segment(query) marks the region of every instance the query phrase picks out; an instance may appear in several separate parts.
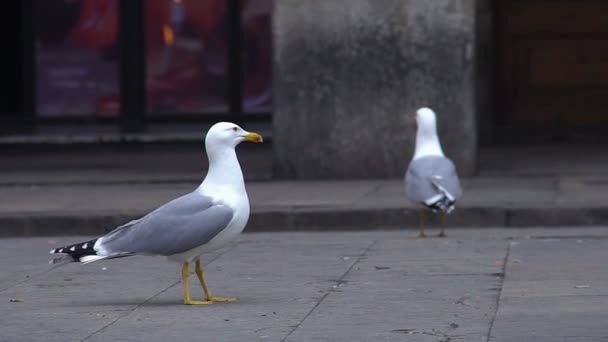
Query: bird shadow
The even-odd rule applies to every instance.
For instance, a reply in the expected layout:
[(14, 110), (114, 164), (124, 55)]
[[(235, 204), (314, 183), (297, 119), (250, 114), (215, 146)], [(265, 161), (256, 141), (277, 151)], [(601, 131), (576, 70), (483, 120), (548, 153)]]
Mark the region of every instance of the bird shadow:
[[(139, 307), (160, 307), (181, 306), (185, 306), (179, 298), (172, 299), (170, 298), (156, 299), (146, 301), (122, 300), (91, 300), (65, 303), (62, 307), (82, 307), (80, 308), (89, 307), (119, 307), (122, 309), (117, 309), (113, 311), (125, 311), (132, 310)], [(210, 305), (215, 306), (222, 305), (220, 306), (249, 305), (253, 305), (257, 301), (239, 299), (237, 302), (216, 302)], [(195, 300), (202, 300), (202, 298), (192, 298)], [(191, 305), (194, 306), (210, 306), (208, 305)]]
[(150, 307), (154, 307), (158, 306), (162, 307), (171, 306), (184, 305), (180, 300), (176, 298), (177, 299), (157, 299), (150, 301), (122, 300), (100, 300), (74, 301), (67, 303), (61, 306), (68, 307), (123, 307), (127, 310), (130, 310), (136, 307), (146, 306)]

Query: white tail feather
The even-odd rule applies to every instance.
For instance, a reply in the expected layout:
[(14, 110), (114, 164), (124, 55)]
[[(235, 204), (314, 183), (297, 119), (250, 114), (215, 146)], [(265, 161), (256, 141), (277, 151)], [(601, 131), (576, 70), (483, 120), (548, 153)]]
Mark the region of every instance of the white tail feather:
[(100, 260), (108, 259), (112, 259), (126, 257), (134, 255), (133, 253), (114, 253), (114, 254), (102, 256), (100, 255), (89, 255), (80, 257), (79, 261), (84, 264), (88, 264), (88, 263)]
[(437, 182), (433, 182), (435, 181), (431, 182), (437, 187), (439, 191), (443, 193), (448, 199), (449, 200), (453, 202), (455, 199), (455, 197), (444, 187)]
[(87, 256), (82, 256), (79, 260), (81, 263), (86, 264), (96, 261), (108, 258), (108, 256), (90, 255), (85, 255)]

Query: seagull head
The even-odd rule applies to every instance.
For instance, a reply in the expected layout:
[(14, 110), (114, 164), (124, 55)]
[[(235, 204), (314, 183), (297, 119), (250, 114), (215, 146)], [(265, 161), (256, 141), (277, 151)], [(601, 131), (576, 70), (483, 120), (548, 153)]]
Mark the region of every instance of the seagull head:
[(424, 156), (431, 155), (438, 155), (442, 156), (443, 152), (440, 145), (436, 127), (436, 116), (433, 110), (426, 107), (422, 107), (417, 110), (415, 119), (416, 119), (417, 128), (416, 139), (416, 145), (414, 159)]
[(263, 138), (257, 133), (246, 131), (234, 123), (226, 122), (220, 122), (213, 125), (209, 130), (206, 136), (205, 143), (208, 150), (211, 148), (213, 149), (221, 147), (229, 147), (234, 148), (239, 144), (244, 141), (259, 143), (263, 141)]
[(436, 116), (435, 112), (431, 109), (427, 107), (422, 107), (417, 110), (415, 118), (416, 123), (417, 127), (417, 130), (425, 135), (436, 135)]

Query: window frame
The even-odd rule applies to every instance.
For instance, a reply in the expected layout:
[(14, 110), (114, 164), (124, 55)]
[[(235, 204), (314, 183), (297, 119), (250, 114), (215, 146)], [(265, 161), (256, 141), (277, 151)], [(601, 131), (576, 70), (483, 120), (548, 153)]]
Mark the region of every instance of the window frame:
[(145, 0), (119, 0), (119, 44), (120, 48), (119, 77), (121, 109), (117, 118), (77, 117), (56, 117), (48, 118), (38, 116), (36, 105), (36, 60), (34, 24), (32, 20), (33, 0), (21, 0), (21, 25), (22, 45), (17, 53), (21, 54), (23, 62), (22, 76), (24, 81), (22, 92), (22, 111), (0, 118), (0, 122), (5, 128), (0, 134), (33, 133), (42, 126), (61, 126), (72, 127), (96, 125), (115, 128), (117, 132), (132, 133), (144, 133), (148, 126), (169, 123), (208, 123), (218, 121), (233, 121), (239, 123), (271, 121), (271, 112), (244, 112), (242, 104), (243, 84), (243, 72), (241, 63), (242, 35), (241, 15), (242, 11), (241, 0), (226, 0), (228, 13), (226, 41), (228, 48), (228, 74), (229, 80), (228, 103), (229, 107), (227, 112), (174, 112), (162, 112), (147, 116), (146, 103), (146, 60), (145, 37)]

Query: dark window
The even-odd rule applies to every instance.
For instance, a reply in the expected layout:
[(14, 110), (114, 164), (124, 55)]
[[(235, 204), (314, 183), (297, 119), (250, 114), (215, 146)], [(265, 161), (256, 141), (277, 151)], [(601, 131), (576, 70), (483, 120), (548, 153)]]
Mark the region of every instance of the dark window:
[(24, 110), (23, 105), (24, 78), (22, 74), (24, 69), (23, 46), (24, 39), (23, 34), (22, 9), (22, 4), (18, 1), (8, 1), (4, 6), (5, 15), (0, 22), (0, 29), (5, 33), (3, 37), (6, 49), (4, 54), (5, 62), (2, 69), (2, 80), (5, 84), (2, 97), (3, 101), (2, 106), (0, 106), (0, 119), (10, 119), (22, 116)]
[(243, 111), (249, 113), (270, 112), (272, 104), (272, 90), (271, 83), (272, 77), (271, 67), (272, 63), (271, 34), (271, 20), (272, 0), (242, 0), (241, 9), (242, 40), (241, 47), (242, 73), (242, 105)]
[(9, 15), (0, 24), (9, 33), (7, 40), (9, 65), (5, 67), (3, 80), (11, 86), (5, 94), (6, 100), (0, 110), (0, 134), (39, 131), (63, 132), (86, 127), (98, 128), (136, 132), (171, 123), (178, 127), (184, 123), (224, 120), (239, 121), (267, 121), (272, 108), (271, 63), (271, 18), (272, 0), (25, 0), (7, 3)]
[(146, 62), (147, 80), (146, 84), (147, 112), (151, 114), (184, 113), (227, 113), (229, 108), (228, 85), (229, 81), (227, 35), (227, 8), (225, 0), (146, 0)]
[(116, 117), (120, 109), (119, 74), (119, 23), (118, 0), (79, 0), (75, 1), (57, 0), (33, 0), (33, 18), (35, 38), (36, 86), (36, 98), (37, 116), (42, 117)]

